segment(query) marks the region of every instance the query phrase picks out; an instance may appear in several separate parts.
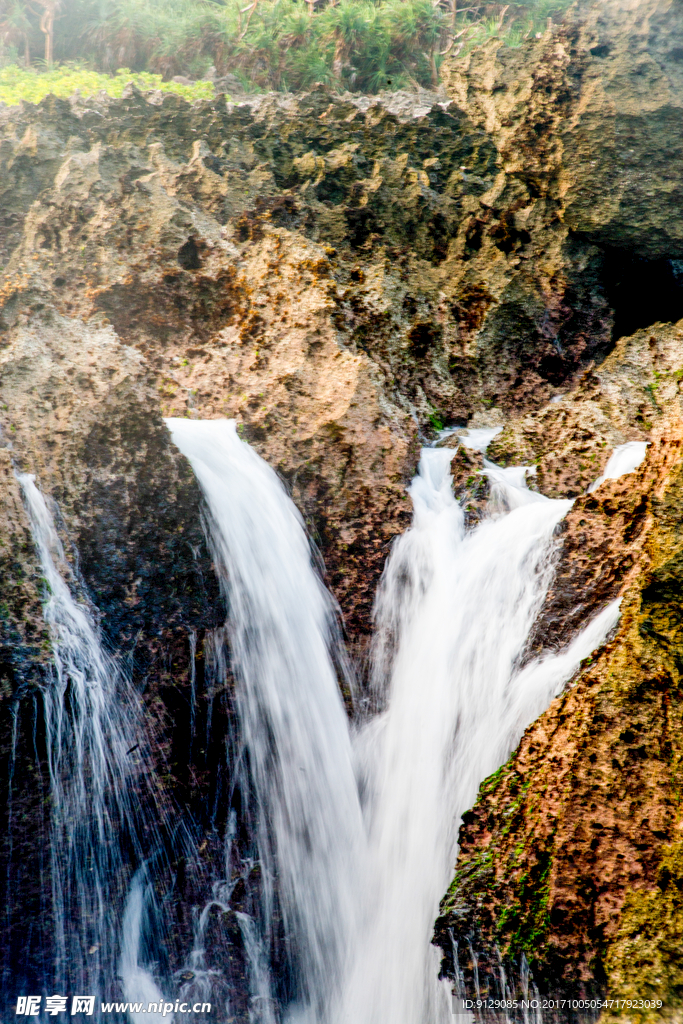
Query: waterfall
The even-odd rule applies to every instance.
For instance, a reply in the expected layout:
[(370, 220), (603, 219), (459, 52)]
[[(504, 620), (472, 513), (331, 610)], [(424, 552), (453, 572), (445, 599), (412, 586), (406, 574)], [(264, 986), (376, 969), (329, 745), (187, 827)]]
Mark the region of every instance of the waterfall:
[[(121, 911), (125, 900), (130, 861), (143, 861), (144, 806), (149, 780), (145, 738), (139, 702), (128, 681), (105, 651), (89, 605), (74, 598), (67, 580), (78, 590), (49, 510), (31, 475), (17, 474), (44, 580), (43, 614), (51, 638), (52, 658), (42, 690), (51, 799), (50, 853), (54, 928), (54, 974), (45, 978), (46, 991), (97, 996), (95, 1016), (99, 1019), (99, 999), (117, 993), (117, 966), (128, 998), (137, 998), (157, 989), (151, 975), (138, 964), (142, 918), (142, 881), (134, 882), (121, 928)], [(157, 836), (164, 817), (158, 808), (147, 832)]]
[(308, 1024), (433, 1024), (450, 1019), (446, 988), (437, 982), (438, 962), (430, 940), (440, 898), (451, 879), (460, 815), (474, 802), (479, 784), (510, 755), (522, 733), (618, 621), (618, 605), (607, 607), (565, 650), (520, 668), (527, 637), (552, 577), (553, 534), (572, 502), (551, 500), (527, 489), (524, 467), (504, 470), (487, 463), (495, 515), (468, 534), (451, 488), (449, 449), (425, 449), (411, 490), (414, 524), (395, 544), (378, 593), (372, 683), (381, 713), (358, 727), (349, 727), (340, 696), (334, 656), (334, 609), (314, 571), (302, 521), (273, 471), (239, 438), (233, 421), (167, 420), (174, 442), (190, 460), (208, 503), (206, 529), (230, 610), (226, 630), (240, 718), (260, 810), (259, 843), (264, 879), (264, 927), (258, 936), (251, 921), (240, 921), (245, 944), (252, 952), (253, 998), (270, 1001), (261, 961), (277, 899), (297, 985), (285, 1019)]
[[(240, 719), (260, 809), (259, 846), (264, 882), (264, 919), (267, 925), (275, 911), (272, 880), (277, 874), (279, 910), (284, 921), (295, 991), (291, 1016), (313, 1014), (313, 1019), (325, 1019), (359, 923), (355, 890), (364, 855), (364, 833), (349, 730), (333, 654), (335, 610), (312, 565), (310, 547), (302, 520), (273, 470), (239, 439), (233, 421), (199, 421), (167, 419), (174, 442), (190, 461), (205, 496), (209, 512), (207, 532), (230, 612), (226, 627)], [(266, 1002), (260, 965), (252, 961), (253, 998)], [(256, 939), (247, 922), (240, 922), (248, 951), (257, 949)], [(270, 939), (267, 929), (261, 940), (268, 946)]]
[(492, 492), (491, 504), (499, 513), (466, 534), (461, 509), (453, 496), (449, 472), (452, 450), (424, 448), (418, 474), (410, 489), (414, 507), (413, 527), (394, 545), (378, 594), (373, 685), (385, 693), (385, 712), (359, 732), (357, 743), (359, 767), (369, 794), (365, 810), (369, 837), (369, 868), (362, 900), (366, 913), (337, 1021), (347, 1024), (433, 1024), (451, 1019), (446, 993), (434, 982), (438, 972), (437, 954), (430, 941), (439, 902), (452, 877), (460, 815), (474, 803), (480, 783), (503, 763), (516, 746), (525, 727), (538, 716), (587, 655), (601, 643), (618, 618), (618, 607), (612, 604), (565, 651), (518, 669), (528, 635), (552, 577), (553, 533), (572, 502), (548, 499), (527, 489), (524, 468), (500, 469), (486, 462)]
[[(153, 897), (150, 884), (145, 879), (145, 868), (140, 868), (133, 877), (123, 917), (119, 969), (124, 997), (127, 1001), (158, 1004), (164, 1001), (163, 995), (150, 972), (140, 966), (142, 934), (147, 908)], [(164, 1017), (154, 1012), (148, 1013), (145, 1008), (145, 1013), (128, 1013), (132, 1024), (161, 1024), (161, 1020), (173, 1022), (173, 1016)]]

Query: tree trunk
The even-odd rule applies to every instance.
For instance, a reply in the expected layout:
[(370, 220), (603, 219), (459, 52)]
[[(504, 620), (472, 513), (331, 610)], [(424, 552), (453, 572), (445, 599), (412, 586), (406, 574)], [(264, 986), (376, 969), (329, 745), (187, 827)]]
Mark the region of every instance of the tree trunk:
[[(251, 18), (258, 4), (258, 0), (254, 0), (251, 6), (243, 9), (239, 11), (239, 38), (242, 39), (246, 35)], [(248, 12), (246, 22), (243, 31), (241, 27), (241, 15)]]
[(54, 25), (55, 15), (60, 6), (58, 0), (42, 0), (42, 4), (44, 11), (40, 23), (40, 30), (45, 34), (45, 61), (48, 67), (52, 67), (54, 54)]

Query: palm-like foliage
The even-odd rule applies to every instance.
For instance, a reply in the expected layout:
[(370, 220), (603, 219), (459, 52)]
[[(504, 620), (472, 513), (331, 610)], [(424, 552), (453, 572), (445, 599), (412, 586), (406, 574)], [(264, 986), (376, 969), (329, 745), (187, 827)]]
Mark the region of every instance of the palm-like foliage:
[(25, 63), (28, 64), (30, 60), (30, 37), (35, 29), (28, 15), (26, 5), (19, 0), (6, 0), (0, 4), (0, 54), (4, 50), (12, 50), (22, 53)]
[[(301, 90), (319, 82), (363, 92), (414, 85), (435, 86), (444, 54), (460, 52), (495, 34), (514, 44), (545, 27), (547, 18), (560, 16), (571, 0), (513, 0), (506, 4), (448, 0), (62, 0), (62, 15), (55, 23), (55, 53), (56, 59), (88, 62), (98, 70), (112, 72), (121, 67), (164, 74), (167, 79), (175, 75), (203, 76), (213, 64), (219, 76), (230, 72), (251, 89)], [(44, 0), (0, 0), (0, 53), (30, 48), (35, 59), (40, 38), (33, 4)]]

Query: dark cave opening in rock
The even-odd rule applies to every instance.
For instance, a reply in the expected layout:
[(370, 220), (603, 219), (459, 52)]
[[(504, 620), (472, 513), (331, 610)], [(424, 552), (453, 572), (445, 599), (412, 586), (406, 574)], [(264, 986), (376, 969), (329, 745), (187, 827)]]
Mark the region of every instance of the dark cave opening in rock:
[(179, 248), (177, 258), (180, 265), (187, 270), (195, 270), (201, 268), (201, 262), (197, 245), (195, 241), (192, 237), (188, 237), (187, 241)]
[(603, 279), (606, 296), (614, 312), (613, 342), (624, 336), (629, 336), (639, 330), (657, 322), (676, 322), (683, 317), (683, 260), (664, 258), (653, 260), (642, 259), (620, 250), (612, 249), (606, 251), (603, 272)]

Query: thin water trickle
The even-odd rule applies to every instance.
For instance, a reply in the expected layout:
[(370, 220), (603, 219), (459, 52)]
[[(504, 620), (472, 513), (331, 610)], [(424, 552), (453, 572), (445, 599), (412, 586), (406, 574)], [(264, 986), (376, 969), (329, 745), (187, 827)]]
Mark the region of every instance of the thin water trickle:
[(237, 911), (236, 916), (240, 927), (249, 966), (250, 998), (250, 1024), (276, 1024), (275, 1003), (272, 995), (271, 982), (267, 955), (255, 921), (249, 915)]
[(57, 566), (68, 572), (64, 552), (46, 504), (31, 475), (18, 475), (46, 585), (43, 613), (51, 635), (54, 669), (43, 691), (52, 805), (51, 857), (56, 956), (56, 983), (62, 989), (101, 993), (105, 974), (117, 957), (117, 925), (110, 896), (112, 881), (121, 877), (122, 864), (118, 842), (111, 841), (127, 811), (128, 794), (137, 768), (126, 752), (139, 739), (138, 722), (115, 669), (103, 651), (88, 607), (75, 601)]
[(143, 927), (148, 914), (148, 905), (154, 898), (144, 867), (137, 871), (131, 884), (122, 923), (121, 952), (119, 962), (119, 971), (124, 999), (130, 1002), (139, 1003), (146, 1007), (144, 1011), (127, 1013), (132, 1024), (162, 1024), (173, 1024), (173, 1014), (162, 1016), (162, 1013), (147, 1012), (147, 1006), (151, 1003), (157, 1005), (164, 1002), (164, 997), (151, 972), (140, 965)]
[(152, 975), (140, 965), (144, 894), (141, 874), (136, 875), (129, 894), (126, 887), (134, 864), (144, 862), (145, 851), (140, 836), (145, 833), (146, 815), (152, 811), (152, 835), (158, 834), (163, 815), (151, 797), (145, 735), (139, 702), (128, 681), (104, 650), (90, 607), (74, 598), (67, 580), (75, 583), (49, 509), (32, 476), (17, 473), (45, 583), (43, 613), (52, 645), (52, 666), (42, 690), (51, 798), (50, 856), (52, 892), (54, 975), (45, 979), (46, 990), (96, 996), (95, 1018), (100, 1019), (99, 1000), (119, 997), (119, 978), (128, 998), (143, 998), (158, 990)]
[(169, 420), (173, 440), (191, 461), (210, 508), (206, 526), (231, 612), (226, 627), (242, 726), (260, 808), (259, 842), (264, 873), (264, 926), (259, 933), (251, 919), (243, 940), (252, 950), (252, 1005), (264, 1000), (263, 964), (275, 895), (267, 879), (276, 878), (297, 996), (284, 1015), (291, 1024), (433, 1024), (451, 1019), (447, 988), (437, 982), (438, 956), (430, 942), (434, 918), (454, 865), (459, 817), (474, 802), (479, 784), (507, 758), (523, 732), (618, 621), (618, 607), (612, 604), (563, 651), (519, 668), (528, 634), (552, 578), (553, 531), (572, 503), (548, 499), (526, 488), (526, 469), (485, 466), (492, 485), (494, 516), (466, 534), (461, 510), (452, 493), (449, 471), (452, 449), (425, 449), (410, 491), (415, 509), (412, 528), (395, 543), (377, 597), (372, 685), (383, 712), (356, 729), (348, 728), (330, 649), (335, 611), (313, 569), (303, 524), (273, 471), (237, 436), (234, 422)]
[(615, 448), (608, 462), (602, 475), (597, 478), (588, 488), (588, 493), (592, 493), (604, 482), (609, 479), (617, 479), (632, 472), (639, 467), (645, 458), (649, 442), (635, 441), (626, 443)]

